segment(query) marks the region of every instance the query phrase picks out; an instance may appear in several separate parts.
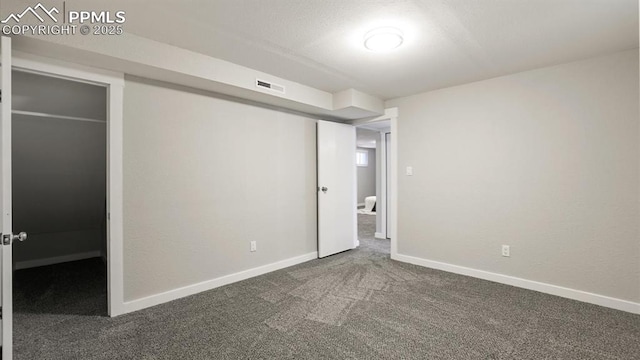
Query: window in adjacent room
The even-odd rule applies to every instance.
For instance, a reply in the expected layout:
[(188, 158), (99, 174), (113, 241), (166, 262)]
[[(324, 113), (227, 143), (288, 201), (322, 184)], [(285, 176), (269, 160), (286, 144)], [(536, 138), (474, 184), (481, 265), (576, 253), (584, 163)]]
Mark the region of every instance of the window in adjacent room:
[(364, 150), (357, 150), (356, 153), (356, 165), (359, 166), (364, 167), (368, 166), (368, 152)]

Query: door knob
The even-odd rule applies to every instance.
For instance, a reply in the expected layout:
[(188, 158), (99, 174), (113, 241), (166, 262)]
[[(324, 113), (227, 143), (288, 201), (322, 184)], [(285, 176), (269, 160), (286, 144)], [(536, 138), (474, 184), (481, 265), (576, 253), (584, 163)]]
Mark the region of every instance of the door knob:
[(25, 232), (20, 232), (20, 233), (16, 235), (14, 233), (13, 237), (13, 241), (19, 241), (21, 242), (26, 240), (27, 238), (27, 233)]
[(27, 233), (25, 232), (21, 232), (18, 234), (3, 234), (2, 237), (2, 244), (5, 245), (10, 245), (15, 241), (19, 241), (21, 242), (26, 240), (27, 238)]
[(323, 193), (326, 193), (328, 190), (328, 188), (326, 187), (322, 187), (321, 189)]

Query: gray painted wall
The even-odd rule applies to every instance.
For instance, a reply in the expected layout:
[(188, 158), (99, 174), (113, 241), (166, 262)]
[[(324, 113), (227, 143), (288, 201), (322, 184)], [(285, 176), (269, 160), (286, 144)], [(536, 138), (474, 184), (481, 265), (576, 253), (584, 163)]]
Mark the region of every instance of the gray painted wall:
[[(399, 174), (398, 253), (543, 282), (636, 302), (640, 301), (639, 168), (638, 49), (608, 56), (534, 70), (389, 101), (386, 107), (399, 106), (398, 140)], [(500, 257), (501, 244), (511, 244), (511, 258)], [(405, 166), (413, 166), (414, 176), (404, 176)]]
[(48, 77), (36, 74), (13, 70), (12, 75), (12, 110), (19, 110), (102, 120), (106, 120), (106, 88), (100, 86), (53, 77)]
[(104, 124), (14, 115), (12, 130), (13, 134), (13, 232), (26, 231), (29, 235), (28, 241), (14, 245), (15, 262), (62, 256), (101, 250), (102, 234), (105, 228), (106, 170), (106, 128)]
[(363, 204), (365, 200), (365, 197), (376, 195), (376, 149), (362, 148), (358, 147), (357, 150), (362, 151), (367, 151), (368, 155), (368, 167), (357, 166), (357, 198), (358, 204)]
[[(216, 98), (207, 93), (129, 77), (124, 92), (124, 293), (126, 302), (136, 299), (317, 251), (316, 212), (316, 121), (304, 117)], [(249, 252), (250, 240), (257, 240), (257, 252)]]

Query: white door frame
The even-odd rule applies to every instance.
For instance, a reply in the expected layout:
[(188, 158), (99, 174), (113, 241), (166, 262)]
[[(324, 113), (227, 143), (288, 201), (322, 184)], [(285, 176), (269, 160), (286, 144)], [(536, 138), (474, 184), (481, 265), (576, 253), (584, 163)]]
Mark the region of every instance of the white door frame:
[(375, 238), (382, 239), (390, 238), (390, 234), (387, 233), (387, 169), (388, 165), (387, 160), (387, 146), (385, 132), (378, 132), (378, 138), (377, 142), (380, 144), (379, 148), (379, 152), (376, 153), (376, 157), (380, 159), (379, 179), (380, 183), (378, 187), (380, 188), (380, 194), (375, 195), (381, 199), (376, 199), (377, 202), (375, 211), (380, 213), (380, 232), (375, 232)]
[(107, 281), (108, 315), (113, 317), (124, 313), (123, 259), (123, 136), (123, 98), (124, 74), (101, 70), (78, 65), (40, 57), (14, 51), (12, 60), (14, 69), (94, 84), (106, 87), (107, 91), (107, 233)]
[(391, 167), (386, 165), (391, 163), (391, 144), (392, 138), (390, 130), (387, 132), (381, 132), (381, 141), (384, 146), (384, 151), (382, 155), (384, 160), (385, 167), (384, 180), (383, 184), (386, 187), (380, 191), (384, 197), (384, 221), (382, 221), (382, 226), (384, 237), (385, 239), (390, 238), (393, 227), (391, 220), (388, 216), (391, 204), (390, 200), (394, 193), (391, 188)]
[[(389, 164), (386, 164), (386, 160), (381, 164), (384, 164), (381, 170), (381, 186), (380, 203), (382, 223), (382, 233), (390, 237), (390, 251), (391, 259), (397, 259), (398, 228), (397, 223), (397, 208), (398, 210), (397, 197), (398, 189), (397, 185), (398, 181), (397, 164), (398, 155), (397, 150), (397, 126), (399, 113), (397, 107), (385, 109), (384, 115), (373, 119), (365, 120), (356, 120), (351, 122), (352, 125), (359, 126), (382, 121), (390, 121), (391, 125), (391, 141), (390, 145), (391, 151), (391, 160)], [(387, 194), (386, 173), (388, 170), (391, 175), (391, 182), (390, 186), (391, 190), (390, 204), (391, 212), (391, 234), (387, 234), (386, 223), (386, 204)], [(386, 148), (387, 144), (383, 140), (382, 147), (386, 155)], [(376, 209), (378, 212), (378, 205)]]

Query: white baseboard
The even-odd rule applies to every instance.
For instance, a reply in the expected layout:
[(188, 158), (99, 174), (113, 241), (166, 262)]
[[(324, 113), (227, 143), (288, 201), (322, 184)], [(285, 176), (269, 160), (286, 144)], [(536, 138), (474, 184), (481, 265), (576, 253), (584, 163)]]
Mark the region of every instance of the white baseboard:
[(513, 286), (558, 296), (584, 302), (628, 312), (636, 314), (640, 314), (640, 303), (633, 302), (588, 292), (520, 278), (511, 276), (444, 263), (400, 254), (396, 254), (392, 259), (403, 262), (449, 272), (468, 276)]
[(93, 251), (82, 253), (73, 254), (61, 256), (38, 259), (22, 261), (17, 261), (15, 264), (15, 270), (31, 268), (43, 266), (74, 261), (87, 259), (92, 258), (101, 257), (103, 252), (99, 251)]
[(386, 239), (386, 235), (382, 233), (376, 232), (375, 231), (374, 237), (378, 239)]
[(124, 302), (122, 314), (129, 313), (164, 303), (212, 289), (261, 275), (278, 270), (306, 262), (318, 258), (318, 252), (310, 253), (269, 264), (202, 282), (175, 289), (162, 293), (126, 302)]

